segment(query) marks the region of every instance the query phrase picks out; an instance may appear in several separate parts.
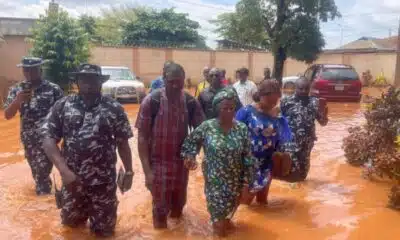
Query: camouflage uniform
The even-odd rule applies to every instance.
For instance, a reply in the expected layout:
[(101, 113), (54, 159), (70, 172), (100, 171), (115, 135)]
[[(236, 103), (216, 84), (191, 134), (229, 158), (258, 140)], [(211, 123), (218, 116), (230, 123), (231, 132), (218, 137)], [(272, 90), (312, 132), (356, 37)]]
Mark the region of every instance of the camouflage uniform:
[(319, 102), (318, 98), (310, 97), (308, 102), (304, 103), (294, 95), (281, 99), (281, 103), (280, 105), (282, 114), (287, 118), (294, 137), (296, 146), (295, 155), (297, 159), (299, 167), (298, 171), (295, 173), (292, 172), (293, 181), (300, 181), (305, 180), (308, 174), (310, 166), (310, 157), (313, 146), (314, 148), (314, 143), (317, 138), (316, 133), (315, 120), (322, 120), (324, 116), (319, 113)]
[(61, 212), (62, 223), (71, 226), (75, 226), (85, 222), (89, 219), (91, 230), (96, 233), (112, 233), (115, 227), (118, 201), (116, 195), (116, 167), (117, 157), (116, 152), (117, 142), (131, 138), (133, 134), (127, 117), (121, 105), (110, 98), (102, 97), (91, 107), (86, 107), (80, 95), (72, 95), (64, 98), (56, 103), (43, 125), (42, 132), (45, 138), (51, 138), (59, 141), (63, 138), (62, 154), (69, 169), (77, 175), (79, 182), (75, 187), (62, 187), (63, 205)]
[[(63, 90), (57, 85), (44, 80), (43, 80), (40, 86), (39, 86), (34, 90), (30, 101), (22, 104), (20, 108), (21, 130), (20, 137), (25, 149), (25, 156), (30, 166), (34, 180), (36, 184), (36, 193), (39, 194), (50, 193), (52, 183), (49, 176), (51, 172), (53, 165), (44, 152), (42, 146), (42, 140), (38, 132), (39, 129), (46, 116), (55, 102), (63, 97)], [(11, 88), (7, 99), (4, 105), (6, 109), (15, 99), (17, 95), (22, 89), (22, 84), (26, 84), (26, 82), (22, 82)]]

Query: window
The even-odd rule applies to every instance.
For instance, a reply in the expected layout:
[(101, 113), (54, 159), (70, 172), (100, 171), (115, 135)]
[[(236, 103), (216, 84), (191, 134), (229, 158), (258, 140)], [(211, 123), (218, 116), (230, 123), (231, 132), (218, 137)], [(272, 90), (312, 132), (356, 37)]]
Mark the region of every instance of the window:
[(102, 70), (102, 74), (106, 75), (110, 75), (110, 80), (135, 80), (135, 78), (131, 71), (129, 69), (119, 68), (103, 68)]
[(358, 74), (357, 73), (354, 69), (350, 68), (326, 68), (321, 70), (321, 78), (327, 80), (358, 80), (359, 78)]

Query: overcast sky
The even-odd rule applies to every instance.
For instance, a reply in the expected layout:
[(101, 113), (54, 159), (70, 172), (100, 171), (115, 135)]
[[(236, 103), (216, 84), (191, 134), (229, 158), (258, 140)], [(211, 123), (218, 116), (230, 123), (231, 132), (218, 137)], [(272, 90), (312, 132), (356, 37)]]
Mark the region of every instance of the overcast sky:
[[(339, 47), (340, 45), (357, 39), (363, 36), (374, 37), (387, 37), (390, 35), (397, 35), (397, 30), (400, 14), (400, 0), (335, 0), (343, 17), (332, 22), (322, 24), (322, 30), (327, 44), (326, 48), (330, 49)], [(188, 13), (190, 18), (200, 23), (201, 27), (200, 33), (207, 37), (207, 42), (211, 47), (215, 46), (215, 41), (219, 36), (213, 32), (215, 27), (207, 21), (215, 19), (218, 14), (225, 12), (234, 11), (234, 6), (239, 0), (85, 0), (55, 0), (74, 17), (84, 13), (96, 16), (101, 8), (106, 8), (113, 5), (124, 4), (136, 4), (158, 8), (162, 8), (175, 7), (178, 12)], [(36, 17), (44, 12), (48, 5), (49, 0), (0, 0), (0, 17)]]

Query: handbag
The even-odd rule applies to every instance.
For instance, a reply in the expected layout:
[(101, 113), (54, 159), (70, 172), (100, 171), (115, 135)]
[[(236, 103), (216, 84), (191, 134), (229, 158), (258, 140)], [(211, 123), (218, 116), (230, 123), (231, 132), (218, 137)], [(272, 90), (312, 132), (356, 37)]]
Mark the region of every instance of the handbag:
[(292, 160), (289, 154), (288, 153), (278, 152), (274, 152), (272, 156), (273, 165), (272, 172), (272, 177), (277, 179), (281, 179), (287, 176), (291, 173), (292, 165)]

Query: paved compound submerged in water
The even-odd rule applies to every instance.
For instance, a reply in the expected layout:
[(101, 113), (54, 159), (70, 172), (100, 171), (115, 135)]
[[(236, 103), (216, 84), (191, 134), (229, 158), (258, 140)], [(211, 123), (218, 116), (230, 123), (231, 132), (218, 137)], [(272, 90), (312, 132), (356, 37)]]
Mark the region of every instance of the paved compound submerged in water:
[[(245, 239), (249, 240), (280, 239), (397, 239), (400, 234), (400, 213), (385, 208), (390, 185), (383, 182), (370, 182), (359, 177), (362, 170), (346, 165), (341, 148), (342, 139), (347, 133), (347, 127), (360, 123), (363, 119), (359, 104), (329, 103), (330, 122), (326, 128), (318, 128), (318, 139), (312, 155), (312, 166), (307, 182), (293, 185), (277, 181), (273, 182), (270, 194), (270, 203), (268, 207), (254, 205), (250, 207), (241, 206), (234, 219), (237, 226), (236, 234), (227, 239)], [(73, 230), (62, 227), (53, 196), (38, 198), (35, 194), (29, 168), (23, 157), (22, 147), (19, 142), (18, 119), (10, 121), (0, 120), (0, 183), (0, 239), (92, 239), (87, 228), (83, 229)], [(170, 222), (170, 231), (154, 231), (152, 227), (151, 214), (151, 198), (144, 186), (144, 176), (141, 169), (140, 161), (137, 156), (136, 137), (131, 142), (134, 155), (134, 167), (135, 175), (132, 190), (119, 198), (118, 220), (115, 239), (213, 239), (212, 230), (208, 222), (209, 216), (206, 210), (201, 171), (191, 172), (188, 195), (188, 204), (184, 212), (184, 219), (180, 222)], [(124, 105), (133, 126), (138, 110), (138, 105)]]

